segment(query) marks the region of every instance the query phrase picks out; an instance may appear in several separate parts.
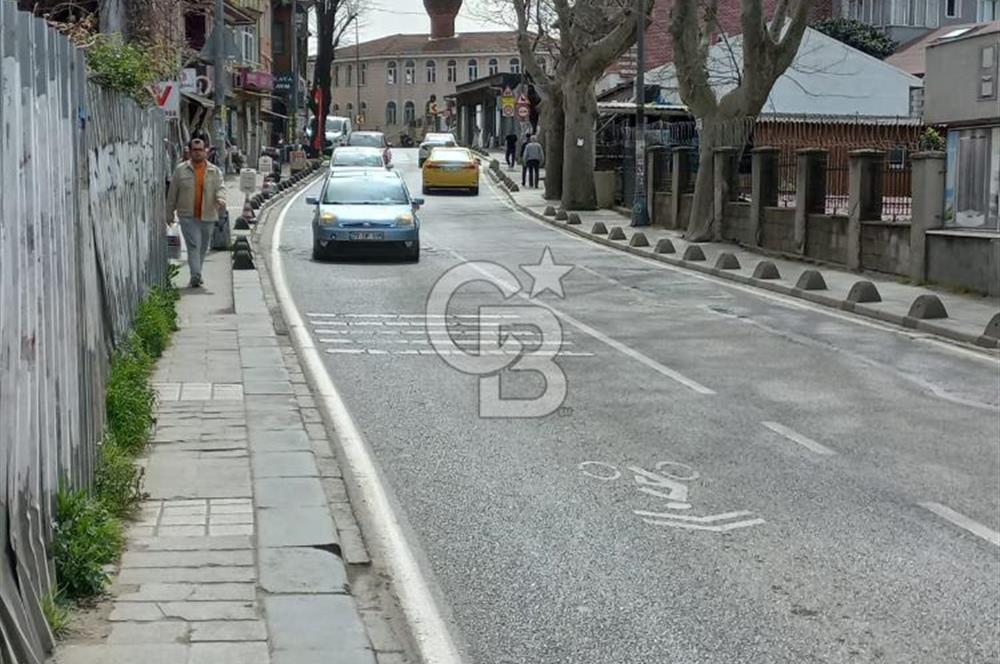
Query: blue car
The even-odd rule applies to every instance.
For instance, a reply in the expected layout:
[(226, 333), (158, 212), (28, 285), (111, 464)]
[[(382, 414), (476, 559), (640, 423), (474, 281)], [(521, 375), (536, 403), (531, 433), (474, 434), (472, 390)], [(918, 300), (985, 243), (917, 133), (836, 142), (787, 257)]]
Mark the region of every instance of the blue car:
[(418, 210), (423, 203), (423, 199), (411, 197), (404, 181), (397, 173), (380, 168), (352, 169), (344, 172), (331, 171), (325, 180), (319, 197), (306, 197), (307, 204), (315, 206), (313, 221), (313, 258), (318, 259), (362, 250), (383, 249), (396, 249), (409, 261), (418, 261), (420, 253)]

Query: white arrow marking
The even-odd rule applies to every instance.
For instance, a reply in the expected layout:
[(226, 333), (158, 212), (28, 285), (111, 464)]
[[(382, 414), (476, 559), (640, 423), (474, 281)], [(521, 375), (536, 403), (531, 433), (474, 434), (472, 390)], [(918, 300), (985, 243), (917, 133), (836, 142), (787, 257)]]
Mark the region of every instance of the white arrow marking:
[(748, 527), (766, 523), (763, 519), (758, 518), (749, 520), (734, 522), (716, 526), (691, 523), (687, 522), (661, 521), (649, 519), (643, 519), (647, 524), (662, 526), (686, 529), (698, 530), (716, 532), (725, 532), (736, 529)]
[(666, 519), (699, 523), (710, 523), (740, 517), (749, 516), (754, 513), (750, 511), (737, 511), (705, 516), (703, 517), (687, 515), (680, 515), (669, 512), (654, 512), (639, 510), (633, 510), (634, 514), (643, 517), (650, 517), (656, 519)]

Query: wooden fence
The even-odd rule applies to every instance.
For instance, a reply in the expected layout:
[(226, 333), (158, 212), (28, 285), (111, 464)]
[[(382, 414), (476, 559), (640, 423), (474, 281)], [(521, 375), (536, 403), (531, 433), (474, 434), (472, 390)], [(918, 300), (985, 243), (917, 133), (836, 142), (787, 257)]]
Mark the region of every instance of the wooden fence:
[(41, 610), (41, 601), (56, 583), (50, 551), (55, 495), (61, 483), (73, 488), (90, 486), (104, 423), (104, 388), (110, 354), (128, 333), (138, 302), (151, 285), (164, 282), (167, 262), (164, 233), (165, 185), (169, 164), (165, 148), (166, 124), (161, 112), (142, 109), (128, 98), (87, 82), (83, 54), (41, 20), (17, 10), (14, 2), (0, 0), (0, 269), (0, 545), (0, 659), (1, 663), (40, 664), (53, 644)]

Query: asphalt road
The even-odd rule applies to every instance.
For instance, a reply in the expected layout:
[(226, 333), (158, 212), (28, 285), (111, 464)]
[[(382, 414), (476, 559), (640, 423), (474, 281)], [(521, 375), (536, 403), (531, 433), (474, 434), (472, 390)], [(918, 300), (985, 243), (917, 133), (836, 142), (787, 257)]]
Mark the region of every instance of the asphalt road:
[[(484, 177), (481, 196), (429, 196), (421, 213), (423, 255), (418, 265), (383, 260), (311, 261), (310, 209), (299, 202), (288, 213), (281, 241), (288, 286), (326, 352), (328, 370), (366, 439), (467, 661), (482, 664), (877, 662), (980, 663), (1000, 660), (1000, 457), (1000, 375), (995, 361), (924, 338), (613, 252), (538, 223), (510, 210)], [(556, 361), (567, 377), (567, 397), (554, 414), (532, 419), (479, 417), (479, 377), (458, 371), (433, 353), (427, 334), (442, 335), (446, 318), (424, 318), (427, 297), (438, 278), (461, 261), (490, 261), (513, 271), (524, 290), (506, 302), (494, 286), (481, 283), (460, 287), (450, 304), (452, 335), (471, 340), (479, 305), (513, 304), (555, 312), (563, 331), (563, 354)], [(520, 265), (537, 264), (545, 246), (557, 263), (574, 266), (562, 280), (564, 299), (548, 292), (531, 299), (532, 278)], [(543, 387), (537, 375), (507, 371), (502, 375), (502, 395), (527, 398)], [(395, 150), (396, 163), (415, 193), (421, 189), (413, 151)]]

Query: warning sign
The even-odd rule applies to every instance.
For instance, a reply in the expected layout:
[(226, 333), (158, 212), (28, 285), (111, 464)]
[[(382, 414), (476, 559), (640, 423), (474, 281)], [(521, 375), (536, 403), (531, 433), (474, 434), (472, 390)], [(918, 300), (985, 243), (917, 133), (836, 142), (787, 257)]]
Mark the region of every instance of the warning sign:
[(159, 108), (163, 110), (168, 120), (176, 120), (179, 116), (180, 93), (177, 81), (164, 81), (153, 84), (153, 94)]
[(522, 94), (518, 98), (516, 104), (516, 113), (518, 118), (525, 120), (530, 116), (530, 103), (526, 95)]

